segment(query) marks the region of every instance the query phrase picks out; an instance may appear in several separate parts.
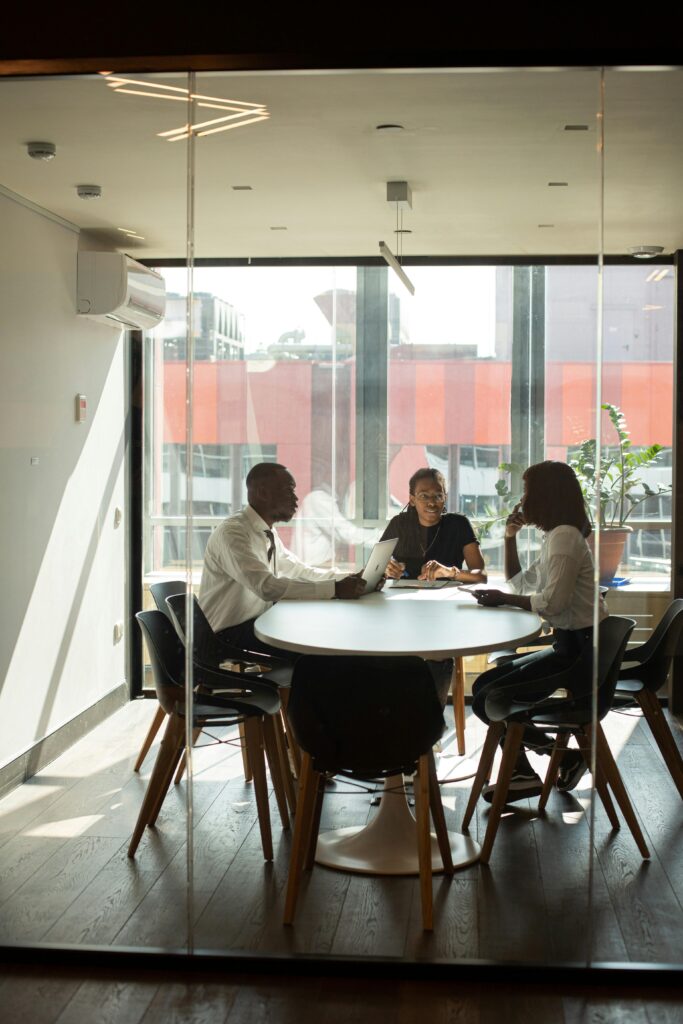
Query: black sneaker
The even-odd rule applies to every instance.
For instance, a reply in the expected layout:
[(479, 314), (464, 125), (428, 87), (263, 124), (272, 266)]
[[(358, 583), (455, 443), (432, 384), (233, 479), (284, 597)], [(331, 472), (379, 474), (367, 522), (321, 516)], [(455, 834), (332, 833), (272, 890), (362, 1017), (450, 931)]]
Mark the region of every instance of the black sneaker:
[[(511, 778), (506, 799), (507, 804), (515, 801), (540, 795), (542, 791), (542, 781), (537, 773), (523, 773), (515, 770)], [(482, 790), (482, 798), (491, 804), (495, 788), (495, 784), (489, 784)]]
[(578, 750), (571, 749), (566, 752), (558, 773), (557, 780), (555, 784), (558, 791), (563, 792), (568, 792), (572, 790), (576, 787), (586, 771), (587, 767), (582, 753)]

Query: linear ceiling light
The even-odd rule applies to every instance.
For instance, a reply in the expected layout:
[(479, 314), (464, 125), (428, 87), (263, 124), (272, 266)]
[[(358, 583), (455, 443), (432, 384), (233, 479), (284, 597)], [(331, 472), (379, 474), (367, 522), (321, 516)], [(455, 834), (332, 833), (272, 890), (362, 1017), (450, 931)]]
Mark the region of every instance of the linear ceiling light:
[(379, 249), (380, 255), (384, 258), (387, 264), (392, 268), (411, 295), (415, 295), (415, 288), (398, 261), (384, 241), (379, 241)]
[(234, 100), (194, 93), (190, 93), (188, 89), (158, 83), (123, 78), (106, 73), (101, 73), (106, 83), (114, 92), (187, 103), (190, 99), (199, 107), (215, 109), (225, 112), (225, 116), (181, 127), (156, 134), (167, 141), (174, 142), (186, 138), (193, 134), (200, 136), (216, 133), (265, 120), (270, 116), (264, 104)]

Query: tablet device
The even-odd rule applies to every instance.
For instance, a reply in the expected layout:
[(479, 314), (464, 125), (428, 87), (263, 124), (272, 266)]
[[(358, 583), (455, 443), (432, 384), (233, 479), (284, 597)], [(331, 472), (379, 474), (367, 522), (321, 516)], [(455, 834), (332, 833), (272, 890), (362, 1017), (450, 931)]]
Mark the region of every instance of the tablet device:
[(374, 546), (362, 574), (362, 579), (366, 581), (366, 594), (372, 592), (383, 577), (387, 566), (399, 538), (394, 538), (388, 540), (377, 542)]

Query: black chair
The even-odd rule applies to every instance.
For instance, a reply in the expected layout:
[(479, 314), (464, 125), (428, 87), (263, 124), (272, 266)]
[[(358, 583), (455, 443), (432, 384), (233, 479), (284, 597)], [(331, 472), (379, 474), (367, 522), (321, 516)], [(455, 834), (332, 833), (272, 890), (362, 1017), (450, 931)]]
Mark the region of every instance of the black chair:
[(158, 610), (167, 615), (166, 600), (169, 596), (186, 593), (188, 583), (184, 580), (164, 580), (156, 583), (151, 584), (149, 589)]
[(543, 810), (556, 779), (570, 737), (574, 735), (588, 767), (591, 763), (591, 740), (593, 725), (596, 731), (596, 788), (613, 828), (620, 828), (608, 787), (611, 788), (643, 857), (649, 858), (648, 849), (600, 723), (611, 707), (622, 657), (635, 623), (633, 619), (611, 616), (601, 622), (599, 631), (597, 717), (594, 724), (591, 688), (593, 654), (589, 648), (578, 664), (571, 669), (549, 676), (545, 681), (553, 691), (562, 690), (571, 692), (580, 677), (584, 695), (575, 697), (549, 697), (539, 701), (524, 700), (531, 689), (538, 691), (541, 681), (492, 690), (486, 700), (486, 713), (491, 721), (463, 821), (463, 829), (467, 828), (482, 790), (490, 775), (499, 739), (505, 729), (503, 754), (480, 858), (481, 863), (488, 863), (506, 799), (510, 781), (522, 742), (526, 725), (534, 725), (557, 735), (539, 802), (539, 811)]
[[(167, 581), (161, 581), (150, 586), (150, 592), (155, 602), (157, 609), (164, 614), (168, 616), (168, 610), (165, 603), (168, 596), (185, 592), (187, 584), (184, 580), (171, 580)], [(139, 771), (166, 716), (163, 707), (159, 704), (142, 745), (133, 769), (135, 773)]]
[(295, 665), (289, 707), (291, 724), (303, 753), (298, 804), (285, 903), (284, 924), (293, 923), (302, 871), (312, 869), (319, 827), (326, 776), (340, 774), (358, 779), (371, 780), (399, 774), (416, 774), (414, 790), (424, 929), (432, 929), (432, 867), (429, 816), (431, 809), (444, 868), (447, 874), (454, 872), (432, 748), (444, 731), (444, 720), (431, 674), (423, 660), (411, 657), (341, 657), (303, 656)]
[[(205, 667), (195, 666), (195, 682), (200, 690), (193, 703), (192, 720), (194, 729), (200, 729), (210, 723), (213, 727), (244, 724), (254, 776), (255, 791), (264, 858), (271, 861), (273, 853), (264, 756), (264, 747), (269, 760), (271, 776), (281, 812), (286, 816), (286, 805), (280, 775), (272, 718), (279, 712), (280, 700), (274, 688), (246, 675), (224, 671), (217, 673)], [(167, 616), (158, 611), (145, 611), (136, 614), (149, 648), (157, 698), (169, 719), (128, 850), (128, 856), (133, 858), (145, 828), (154, 826), (177, 765), (183, 753), (185, 734), (185, 650)], [(229, 695), (225, 692), (231, 683), (234, 689)], [(283, 816), (283, 826), (290, 824)]]
[(638, 703), (649, 726), (679, 793), (683, 798), (683, 761), (656, 694), (665, 684), (674, 658), (679, 652), (683, 635), (683, 599), (676, 599), (669, 606), (662, 619), (646, 642), (640, 646), (627, 652), (626, 660), (622, 665), (617, 682), (613, 705), (617, 709)]
[[(213, 630), (195, 595), (193, 595), (193, 640), (194, 660), (209, 667), (217, 669), (226, 662), (236, 665), (243, 671), (259, 671), (264, 680), (278, 687), (289, 687), (291, 682), (293, 666), (285, 660), (280, 660), (271, 655), (247, 650), (228, 643), (220, 639)], [(177, 592), (166, 597), (163, 610), (169, 617), (184, 643), (187, 633), (186, 594)]]
[[(195, 595), (193, 595), (193, 638), (194, 660), (215, 670), (228, 662), (233, 669), (251, 673), (257, 672), (260, 680), (278, 688), (281, 700), (281, 712), (275, 725), (282, 772), (288, 803), (293, 814), (296, 810), (296, 793), (292, 775), (297, 775), (300, 767), (300, 754), (289, 727), (286, 708), (293, 666), (270, 655), (247, 651), (224, 642), (216, 636)], [(186, 594), (169, 596), (166, 600), (166, 610), (184, 644), (187, 632), (186, 611)], [(251, 772), (246, 744), (243, 748), (245, 779), (251, 781)]]

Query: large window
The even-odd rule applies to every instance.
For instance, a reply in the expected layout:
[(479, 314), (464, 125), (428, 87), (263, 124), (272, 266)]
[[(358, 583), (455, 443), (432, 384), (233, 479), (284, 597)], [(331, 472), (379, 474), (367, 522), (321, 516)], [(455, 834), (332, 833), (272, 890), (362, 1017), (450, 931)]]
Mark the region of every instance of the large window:
[[(239, 267), (198, 269), (193, 466), (194, 562), (198, 568), (211, 527), (245, 503), (244, 477), (257, 461), (286, 462), (296, 477), (301, 507), (292, 525), (283, 529), (284, 538), (301, 557), (317, 564), (340, 564), (352, 569), (362, 562), (368, 544), (408, 499), (408, 478), (422, 464), (442, 470), (449, 486), (449, 508), (469, 516), (480, 531), (489, 571), (502, 571), (502, 523), (507, 505), (497, 497), (502, 464), (524, 465), (545, 458), (573, 460), (582, 442), (595, 435), (595, 410), (586, 399), (596, 387), (596, 266), (482, 266), (410, 267), (417, 293), (413, 299), (384, 267)], [(605, 270), (605, 353), (601, 396), (626, 416), (634, 452), (657, 443), (664, 447), (656, 463), (643, 468), (619, 579), (668, 580), (670, 569), (671, 466), (673, 359), (673, 276), (668, 266), (609, 266)], [(162, 571), (177, 567), (184, 551), (187, 506), (184, 401), (184, 322), (181, 269), (165, 269), (177, 314), (148, 339), (148, 363), (155, 380), (148, 388), (152, 446), (148, 454), (147, 570)], [(229, 319), (240, 344), (220, 346), (217, 337), (225, 338)], [(603, 437), (607, 450), (616, 443), (606, 419)]]

